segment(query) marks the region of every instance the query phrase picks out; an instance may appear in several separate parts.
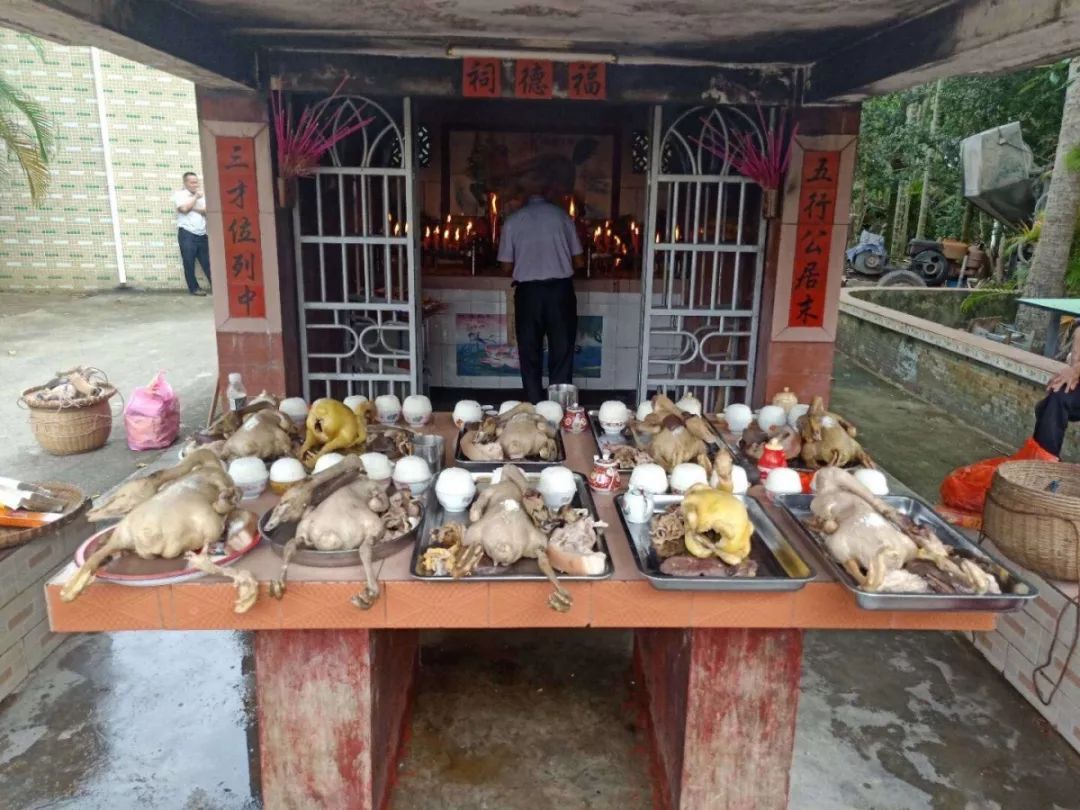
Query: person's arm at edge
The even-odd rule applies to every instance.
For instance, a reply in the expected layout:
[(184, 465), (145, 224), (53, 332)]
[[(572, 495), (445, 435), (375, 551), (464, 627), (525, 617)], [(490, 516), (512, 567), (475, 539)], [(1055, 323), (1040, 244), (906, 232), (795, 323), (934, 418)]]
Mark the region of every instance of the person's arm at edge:
[(1071, 362), (1067, 367), (1053, 377), (1047, 385), (1047, 390), (1052, 392), (1064, 389), (1067, 393), (1073, 391), (1080, 382), (1080, 325), (1073, 332), (1071, 351)]
[(176, 210), (181, 213), (186, 214), (192, 210), (198, 201), (199, 197), (195, 195), (191, 195), (189, 191), (190, 198), (188, 202), (183, 204), (177, 203)]

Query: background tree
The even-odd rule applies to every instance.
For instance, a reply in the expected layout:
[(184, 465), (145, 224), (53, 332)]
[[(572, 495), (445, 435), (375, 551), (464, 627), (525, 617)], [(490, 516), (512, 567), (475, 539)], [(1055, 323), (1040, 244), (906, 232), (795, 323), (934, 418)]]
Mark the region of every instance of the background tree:
[[(1024, 297), (1060, 298), (1066, 291), (1066, 275), (1069, 267), (1080, 204), (1080, 173), (1076, 154), (1080, 145), (1080, 83), (1076, 80), (1080, 67), (1080, 57), (1070, 63), (1055, 161), (1046, 200), (1046, 206), (1033, 260), (1023, 288)], [(1017, 317), (1017, 325), (1024, 331), (1034, 335), (1033, 346), (1041, 346), (1050, 318), (1056, 315), (1022, 306)]]
[[(22, 173), (28, 185), (33, 204), (39, 205), (44, 201), (50, 180), (49, 159), (54, 137), (52, 122), (44, 110), (39, 105), (16, 88), (10, 81), (0, 75), (0, 149), (4, 154), (0, 162), (0, 178), (5, 179), (15, 168)], [(38, 48), (39, 43), (31, 39)]]

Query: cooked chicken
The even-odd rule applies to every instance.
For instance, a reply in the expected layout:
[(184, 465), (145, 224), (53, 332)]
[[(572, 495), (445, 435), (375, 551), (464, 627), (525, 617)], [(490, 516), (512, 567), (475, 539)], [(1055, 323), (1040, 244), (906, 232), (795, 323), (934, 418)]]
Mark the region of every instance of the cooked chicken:
[(697, 484), (688, 491), (681, 504), (681, 509), (685, 517), (687, 530), (684, 539), (687, 551), (698, 558), (718, 557), (726, 564), (734, 566), (742, 562), (750, 553), (753, 528), (745, 505), (730, 493), (715, 489), (703, 484)]
[(475, 523), (490, 509), (507, 500), (513, 500), (520, 505), (524, 494), (531, 487), (520, 468), (507, 464), (498, 470), (492, 480), (499, 479), (495, 482), (481, 491), (472, 505), (469, 512), (469, 521)]
[(572, 597), (558, 582), (555, 572), (547, 555), (547, 536), (537, 528), (522, 507), (519, 498), (507, 497), (491, 503), (480, 518), (471, 524), (465, 532), (463, 542), (465, 546), (481, 545), (489, 558), (497, 565), (510, 565), (523, 558), (536, 558), (539, 568), (552, 583), (555, 589), (548, 603), (554, 609), (564, 613), (572, 605)]
[(127, 482), (119, 487), (114, 493), (86, 514), (89, 521), (99, 521), (122, 517), (169, 485), (198, 469), (206, 468), (224, 471), (224, 467), (219, 457), (212, 450), (201, 448), (187, 453), (181, 462), (176, 465)]
[(271, 513), (266, 522), (266, 530), (272, 530), (284, 523), (299, 521), (307, 508), (313, 504), (322, 502), (335, 490), (356, 480), (363, 472), (362, 462), (358, 456), (349, 455), (336, 464), (289, 487)]
[(529, 404), (523, 403), (496, 417), (489, 417), (478, 427), (466, 430), (461, 439), (461, 451), (469, 460), (478, 461), (537, 459), (552, 460), (557, 457), (557, 445), (555, 439), (555, 428)]
[(663, 393), (653, 397), (653, 412), (643, 420), (635, 420), (630, 425), (639, 443), (649, 436), (648, 454), (669, 473), (680, 463), (690, 462), (707, 453), (710, 445), (719, 444), (719, 437), (704, 417), (681, 412)]
[(238, 593), (233, 609), (238, 613), (246, 612), (258, 598), (258, 583), (248, 571), (221, 568), (209, 559), (209, 547), (224, 538), (232, 548), (241, 548), (252, 541), (256, 518), (251, 513), (235, 509), (241, 495), (219, 462), (216, 468), (211, 465), (197, 468), (136, 506), (120, 521), (104, 543), (99, 547), (61, 590), (61, 600), (72, 601), (92, 582), (95, 572), (115, 554), (133, 553), (144, 559), (156, 558), (174, 559), (187, 555), (192, 566), (209, 573), (224, 575), (233, 580)]
[(363, 609), (369, 609), (379, 597), (380, 589), (374, 575), (372, 547), (383, 538), (386, 528), (382, 515), (390, 508), (390, 501), (384, 489), (376, 481), (363, 477), (334, 492), (318, 505), (307, 509), (298, 524), (295, 534), (284, 547), (281, 575), (271, 585), (270, 593), (276, 598), (281, 598), (285, 592), (288, 566), (296, 550), (302, 546), (327, 551), (355, 549), (364, 568), (366, 589), (352, 598), (353, 604)]
[(293, 423), (287, 415), (274, 408), (268, 408), (254, 413), (245, 419), (241, 427), (226, 439), (220, 451), (221, 457), (227, 461), (236, 458), (247, 456), (254, 456), (267, 461), (293, 455)]
[(822, 397), (815, 397), (809, 412), (800, 418), (797, 422), (802, 441), (801, 457), (808, 466), (815, 468), (826, 466), (845, 467), (857, 464), (873, 468), (873, 462), (855, 438), (856, 431), (854, 427), (836, 414), (826, 412)]

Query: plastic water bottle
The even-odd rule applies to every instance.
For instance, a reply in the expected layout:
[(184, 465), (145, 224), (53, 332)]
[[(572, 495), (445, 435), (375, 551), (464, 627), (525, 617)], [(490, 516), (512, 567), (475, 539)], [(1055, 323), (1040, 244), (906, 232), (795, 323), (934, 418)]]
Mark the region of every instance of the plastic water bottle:
[(247, 397), (240, 373), (233, 372), (228, 375), (228, 385), (226, 391), (226, 398), (229, 411), (237, 411), (246, 405)]

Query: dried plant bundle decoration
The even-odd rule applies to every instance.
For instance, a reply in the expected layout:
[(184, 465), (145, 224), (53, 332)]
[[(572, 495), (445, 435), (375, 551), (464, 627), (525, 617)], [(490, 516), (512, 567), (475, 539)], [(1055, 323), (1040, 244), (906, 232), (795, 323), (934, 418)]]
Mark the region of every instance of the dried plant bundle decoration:
[(791, 124), (783, 113), (778, 111), (774, 124), (766, 122), (764, 112), (758, 107), (758, 125), (751, 130), (733, 130), (722, 133), (705, 115), (701, 119), (703, 125), (701, 138), (692, 140), (728, 165), (732, 170), (756, 183), (765, 191), (775, 191), (779, 189), (790, 162), (793, 145), (798, 129), (798, 124)]
[(327, 152), (344, 139), (366, 127), (375, 117), (363, 117), (363, 107), (347, 107), (335, 104), (341, 97), (339, 93), (346, 80), (344, 79), (330, 96), (312, 105), (304, 106), (298, 117), (294, 117), (291, 103), (285, 101), (279, 82), (275, 82), (271, 95), (272, 114), (277, 151), (279, 177), (286, 180), (310, 176), (318, 166)]

